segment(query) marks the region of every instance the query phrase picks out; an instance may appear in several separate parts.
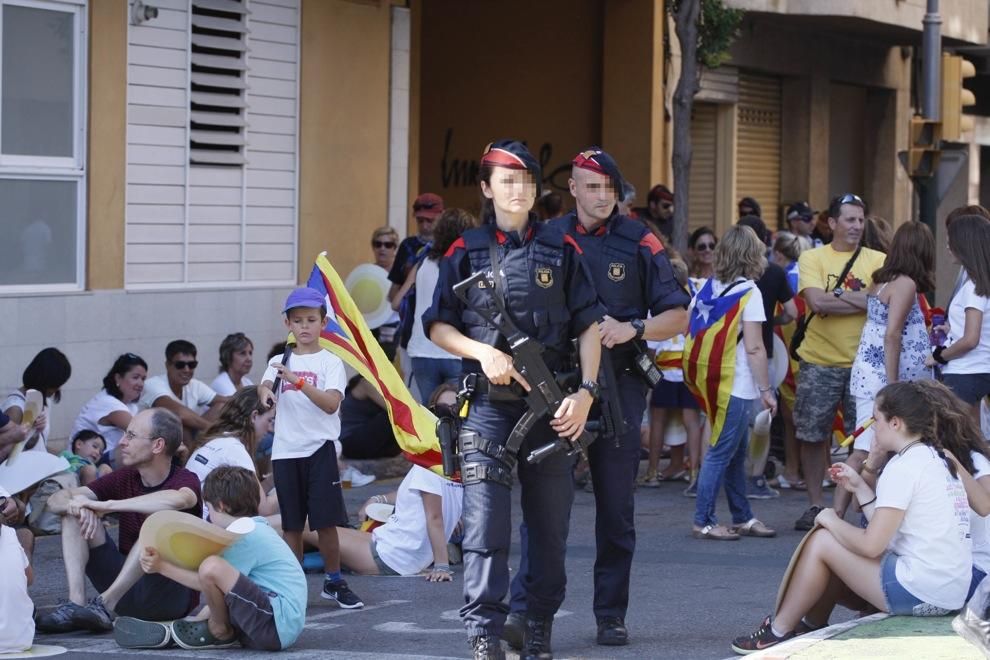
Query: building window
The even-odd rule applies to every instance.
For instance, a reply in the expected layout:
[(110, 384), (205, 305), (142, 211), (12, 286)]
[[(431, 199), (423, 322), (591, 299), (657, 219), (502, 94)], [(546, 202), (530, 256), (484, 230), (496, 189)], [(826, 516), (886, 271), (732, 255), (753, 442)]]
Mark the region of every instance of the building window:
[(85, 0), (0, 0), (0, 202), (3, 214), (3, 239), (0, 243), (0, 292), (82, 289), (84, 276), (85, 244), (84, 220), (85, 204)]

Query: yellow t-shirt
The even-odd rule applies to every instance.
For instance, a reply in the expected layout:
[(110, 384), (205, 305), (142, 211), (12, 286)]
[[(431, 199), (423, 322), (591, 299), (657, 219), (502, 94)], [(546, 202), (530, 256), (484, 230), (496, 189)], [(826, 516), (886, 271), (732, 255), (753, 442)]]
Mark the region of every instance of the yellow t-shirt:
[[(866, 320), (866, 312), (862, 311), (854, 314), (844, 315), (816, 315), (807, 328), (805, 337), (798, 351), (802, 359), (810, 363), (824, 366), (851, 367), (858, 348), (863, 327)], [(853, 253), (835, 251), (830, 244), (801, 253), (799, 260), (799, 293), (808, 288), (818, 288), (830, 293), (839, 285), (838, 278)], [(883, 253), (867, 248), (863, 248), (841, 286), (846, 291), (865, 291), (872, 283), (872, 274), (882, 266), (886, 257)]]

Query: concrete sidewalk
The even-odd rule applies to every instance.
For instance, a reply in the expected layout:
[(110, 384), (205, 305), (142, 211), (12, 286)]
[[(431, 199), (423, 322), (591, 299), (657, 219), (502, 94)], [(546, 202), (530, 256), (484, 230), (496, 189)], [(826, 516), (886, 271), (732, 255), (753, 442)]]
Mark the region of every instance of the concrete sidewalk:
[(952, 617), (911, 617), (878, 614), (837, 624), (760, 652), (747, 657), (762, 660), (859, 660), (863, 658), (901, 660), (908, 658), (923, 658), (927, 660), (983, 660), (983, 654), (954, 632), (951, 626)]

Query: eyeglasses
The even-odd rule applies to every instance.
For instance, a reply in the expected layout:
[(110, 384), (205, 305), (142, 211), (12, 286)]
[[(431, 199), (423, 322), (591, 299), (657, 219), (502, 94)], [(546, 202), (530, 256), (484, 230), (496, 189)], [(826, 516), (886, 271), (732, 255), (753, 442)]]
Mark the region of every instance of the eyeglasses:
[(184, 361), (178, 360), (173, 362), (173, 366), (177, 369), (182, 370), (186, 369), (186, 368), (194, 370), (198, 367), (198, 360)]
[(695, 251), (703, 252), (715, 249), (716, 245), (715, 243), (697, 243), (695, 246)]
[(146, 436), (139, 436), (128, 429), (124, 432), (123, 437), (129, 442), (137, 439), (152, 440), (153, 438)]
[(378, 249), (383, 249), (381, 248), (389, 249), (393, 249), (397, 246), (395, 242), (387, 241), (380, 241), (374, 240), (372, 242), (373, 248)]

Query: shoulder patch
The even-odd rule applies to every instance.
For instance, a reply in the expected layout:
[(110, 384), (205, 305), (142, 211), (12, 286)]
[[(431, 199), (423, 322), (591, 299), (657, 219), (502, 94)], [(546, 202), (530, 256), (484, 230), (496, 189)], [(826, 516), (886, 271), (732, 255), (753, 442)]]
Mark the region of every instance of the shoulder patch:
[(571, 245), (574, 249), (579, 255), (583, 255), (583, 251), (575, 240), (568, 234), (564, 234), (564, 243)]
[(458, 249), (465, 249), (465, 242), (463, 238), (459, 237), (454, 241), (448, 249), (444, 256), (448, 257), (452, 256), (454, 252)]
[(640, 245), (648, 248), (653, 256), (664, 251), (664, 247), (658, 238), (651, 232), (647, 232), (640, 240)]

